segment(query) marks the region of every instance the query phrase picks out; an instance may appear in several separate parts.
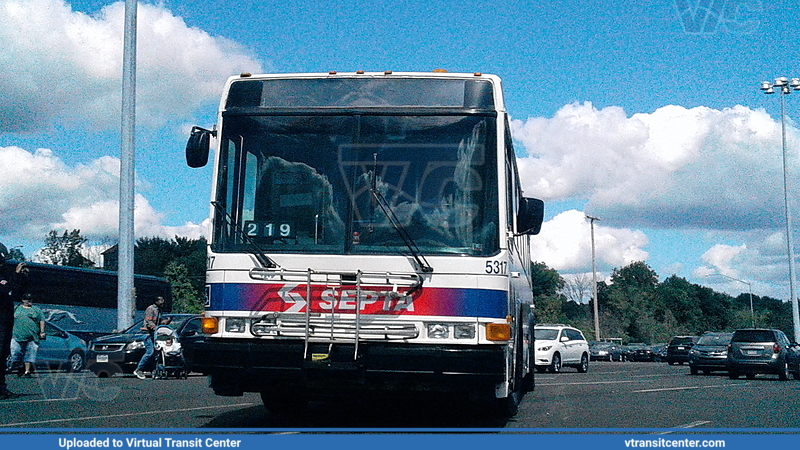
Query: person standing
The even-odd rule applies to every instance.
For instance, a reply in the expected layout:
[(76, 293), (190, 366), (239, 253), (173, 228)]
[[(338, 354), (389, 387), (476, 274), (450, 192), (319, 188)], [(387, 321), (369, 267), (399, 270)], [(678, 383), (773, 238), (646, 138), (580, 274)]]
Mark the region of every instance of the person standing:
[(12, 367), (21, 362), (24, 362), (24, 372), (20, 371), (20, 376), (31, 377), (34, 371), (39, 341), (46, 338), (44, 314), (42, 310), (33, 304), (33, 300), (31, 294), (27, 293), (23, 295), (22, 304), (16, 307), (14, 313), (14, 321), (11, 346), (10, 345)]
[(9, 261), (10, 257), (8, 249), (0, 242), (0, 363), (0, 400), (11, 398), (15, 395), (7, 389), (6, 380), (6, 361), (10, 353), (10, 346), (13, 332), (14, 314), (14, 305), (22, 296), (22, 292), (25, 287), (26, 275), (28, 270), (23, 261), (15, 265)]
[(145, 379), (146, 377), (144, 370), (148, 369), (153, 363), (155, 354), (154, 337), (155, 329), (160, 325), (166, 325), (171, 322), (171, 318), (162, 318), (161, 308), (165, 305), (165, 299), (159, 295), (154, 303), (147, 307), (145, 311), (143, 325), (141, 330), (148, 334), (144, 340), (145, 352), (133, 373), (138, 379)]

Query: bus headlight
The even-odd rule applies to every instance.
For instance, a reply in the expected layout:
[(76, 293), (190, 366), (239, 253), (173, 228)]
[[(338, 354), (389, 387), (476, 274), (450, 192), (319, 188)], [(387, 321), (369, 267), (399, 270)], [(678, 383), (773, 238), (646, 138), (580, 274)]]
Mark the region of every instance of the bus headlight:
[(427, 323), (427, 332), (428, 338), (435, 339), (446, 339), (450, 337), (449, 327), (447, 324), (439, 323)]
[(457, 339), (474, 339), (476, 335), (476, 329), (475, 324), (456, 324), (454, 328), (454, 337)]
[(245, 330), (245, 319), (241, 318), (225, 318), (225, 331), (233, 333), (243, 333)]

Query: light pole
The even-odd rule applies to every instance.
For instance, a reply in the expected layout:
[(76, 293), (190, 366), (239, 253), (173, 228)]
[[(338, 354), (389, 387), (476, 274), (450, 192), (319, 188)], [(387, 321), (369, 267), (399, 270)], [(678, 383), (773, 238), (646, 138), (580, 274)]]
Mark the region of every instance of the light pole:
[(714, 274), (710, 274), (706, 276), (720, 276), (736, 281), (743, 283), (748, 285), (749, 293), (749, 297), (751, 317), (751, 324), (754, 329), (755, 327), (755, 317), (754, 313), (753, 300), (752, 287), (751, 283), (743, 280), (719, 273)]
[(789, 275), (790, 297), (792, 308), (794, 336), (794, 342), (800, 342), (800, 314), (794, 286), (795, 276), (795, 268), (794, 253), (792, 239), (792, 229), (790, 205), (788, 198), (788, 181), (787, 160), (785, 100), (784, 96), (790, 94), (792, 89), (796, 90), (800, 90), (800, 78), (792, 78), (791, 83), (787, 77), (782, 77), (774, 79), (774, 83), (766, 82), (761, 82), (761, 90), (766, 94), (770, 94), (775, 93), (775, 88), (780, 89), (781, 110), (782, 151), (783, 161), (783, 177), (784, 199), (786, 234), (787, 250), (789, 262)]
[(595, 242), (594, 233), (594, 222), (601, 219), (586, 215), (585, 217), (590, 220), (591, 239), (592, 257), (593, 303), (593, 309), (595, 333), (595, 340), (600, 341), (601, 336), (599, 324), (599, 315), (597, 281)]

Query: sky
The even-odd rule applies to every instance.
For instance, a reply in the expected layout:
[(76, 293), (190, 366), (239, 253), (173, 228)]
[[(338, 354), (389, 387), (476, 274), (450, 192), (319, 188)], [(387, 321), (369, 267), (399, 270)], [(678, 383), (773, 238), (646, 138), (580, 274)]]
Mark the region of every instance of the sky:
[[(546, 200), (546, 221), (539, 236), (532, 237), (532, 260), (544, 262), (566, 277), (591, 272), (591, 234), (587, 215), (593, 216), (599, 278), (607, 280), (613, 269), (644, 260), (662, 279), (674, 275), (734, 295), (744, 292), (789, 299), (789, 284), (784, 205), (780, 95), (763, 95), (759, 83), (783, 76), (800, 78), (800, 51), (796, 21), (800, 8), (797, 1), (728, 0), (484, 1), (377, 0), (343, 1), (308, 0), (247, 2), (226, 0), (166, 0), (138, 3), (135, 237), (198, 237), (207, 233), (211, 168), (189, 169), (183, 153), (191, 125), (213, 127), (222, 87), (228, 76), (242, 73), (342, 72), (365, 70), (479, 72), (497, 74), (503, 82), (525, 195)], [(110, 245), (117, 241), (119, 184), (120, 123), (124, 1), (0, 0), (0, 242), (33, 256), (50, 230), (80, 230), (92, 246)], [(794, 225), (800, 223), (800, 128), (800, 93), (785, 98), (788, 192)], [(799, 252), (796, 229), (791, 238)]]

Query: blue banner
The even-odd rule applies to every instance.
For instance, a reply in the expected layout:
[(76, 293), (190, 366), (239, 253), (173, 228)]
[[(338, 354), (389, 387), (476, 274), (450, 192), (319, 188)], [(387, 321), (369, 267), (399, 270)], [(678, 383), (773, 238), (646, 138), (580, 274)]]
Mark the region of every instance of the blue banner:
[(5, 448), (19, 448), (79, 450), (110, 449), (266, 449), (289, 448), (293, 450), (319, 448), (347, 448), (351, 450), (407, 450), (414, 447), (471, 449), (506, 448), (532, 448), (536, 446), (553, 446), (563, 449), (591, 448), (596, 449), (710, 449), (796, 448), (800, 430), (773, 430), (766, 432), (747, 430), (722, 430), (717, 433), (691, 434), (675, 434), (662, 430), (643, 433), (632, 433), (621, 430), (602, 433), (596, 431), (554, 430), (547, 431), (535, 430), (454, 430), (409, 432), (405, 430), (390, 431), (325, 429), (309, 431), (305, 430), (267, 430), (201, 433), (196, 430), (176, 431), (143, 430), (135, 433), (124, 430), (85, 431), (66, 430), (62, 433), (55, 430), (14, 430), (0, 433), (0, 447)]

